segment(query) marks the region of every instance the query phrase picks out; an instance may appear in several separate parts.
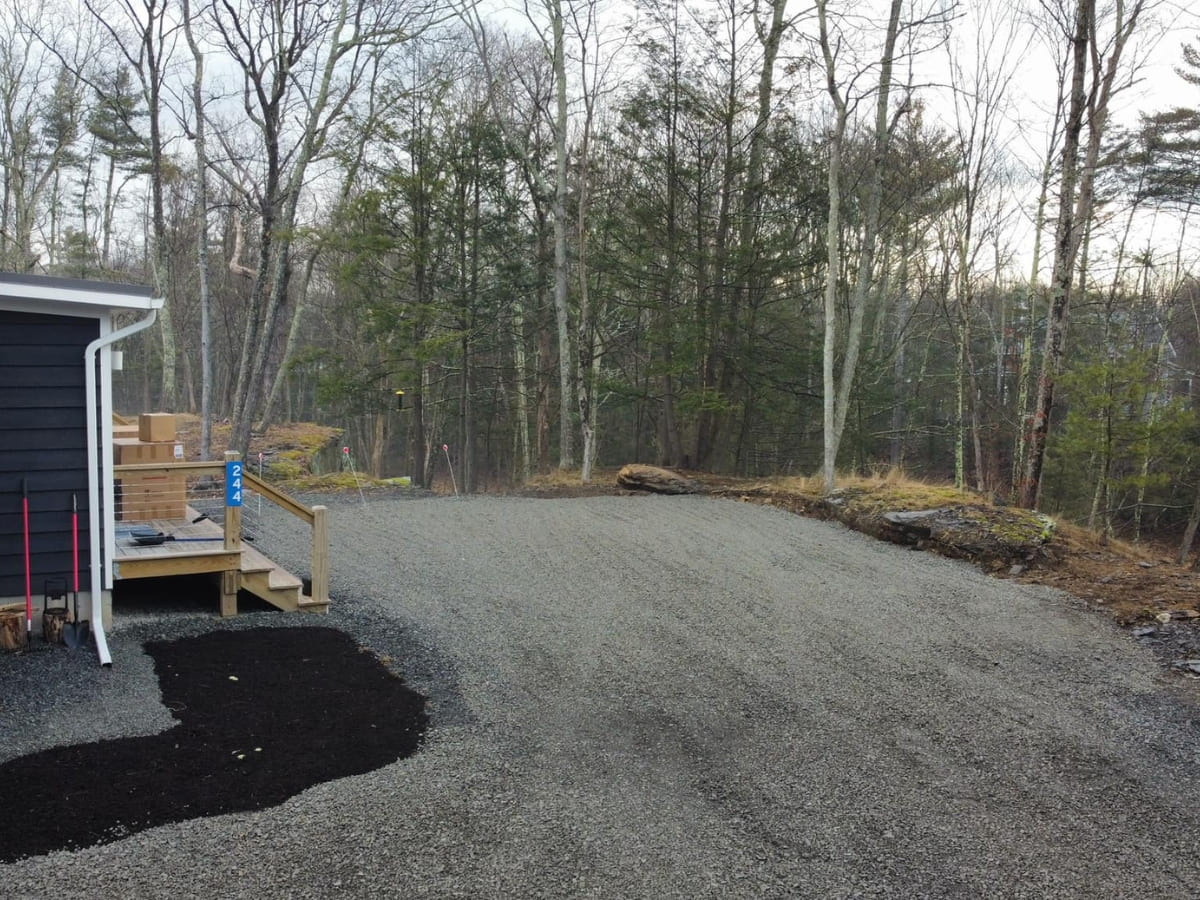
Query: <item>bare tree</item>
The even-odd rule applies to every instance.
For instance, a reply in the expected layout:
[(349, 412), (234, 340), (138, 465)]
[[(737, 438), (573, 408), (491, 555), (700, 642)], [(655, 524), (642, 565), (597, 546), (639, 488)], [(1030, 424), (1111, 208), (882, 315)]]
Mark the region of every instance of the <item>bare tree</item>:
[[(1102, 35), (1095, 0), (1078, 0), (1071, 36), (1071, 81), (1065, 120), (1053, 269), (1051, 281), (1051, 305), (1028, 449), (1028, 463), (1019, 498), (1022, 506), (1033, 509), (1037, 505), (1055, 388), (1065, 353), (1065, 338), (1079, 249), (1093, 212), (1096, 169), (1109, 115), (1109, 106), (1114, 93), (1129, 85), (1129, 62), (1122, 57), (1137, 31), (1148, 0), (1117, 0), (1111, 11), (1112, 34)], [(1081, 141), (1086, 123), (1087, 141)]]
[(841, 186), (844, 143), (852, 105), (858, 101), (852, 93), (857, 76), (847, 85), (840, 84), (836, 50), (840, 44), (840, 37), (831, 33), (827, 9), (828, 0), (817, 0), (819, 39), (823, 57), (826, 89), (833, 105), (834, 120), (829, 130), (827, 264), (824, 312), (823, 391), (823, 481), (826, 492), (834, 490), (836, 461), (850, 403), (850, 394), (856, 372), (866, 306), (874, 269), (874, 253), (878, 233), (885, 161), (891, 132), (889, 113), (893, 68), (903, 0), (892, 0), (879, 64), (871, 158), (866, 176), (867, 199), (856, 279), (850, 305), (851, 311), (840, 378), (835, 381), (835, 368), (838, 279), (841, 268)]
[[(265, 399), (271, 374), (279, 362), (272, 350), (280, 336), (292, 272), (292, 252), (297, 211), (314, 162), (322, 159), (334, 130), (342, 126), (347, 107), (380, 56), (420, 34), (433, 20), (434, 7), (421, 3), (403, 7), (364, 0), (338, 0), (335, 4), (310, 0), (211, 0), (208, 10), (210, 23), (242, 74), (242, 105), (261, 152), (261, 170), (250, 180), (237, 173), (233, 163), (216, 169), (235, 190), (248, 185), (260, 226), (254, 279), (247, 310), (233, 396), (231, 446), (246, 452), (250, 432)], [(227, 148), (232, 149), (229, 137), (221, 136)]]
[[(53, 216), (57, 180), (70, 161), (83, 119), (78, 59), (86, 57), (88, 36), (84, 30), (66, 31), (48, 20), (40, 6), (28, 9), (10, 1), (0, 8), (0, 205), (0, 263), (14, 271), (31, 271), (39, 266), (40, 254), (33, 245), (45, 212)], [(54, 86), (48, 97), (46, 85)]]
[(612, 89), (607, 86), (608, 77), (628, 36), (613, 41), (604, 39), (598, 18), (602, 10), (598, 0), (588, 0), (569, 6), (568, 23), (575, 48), (583, 113), (577, 153), (576, 216), (576, 269), (578, 294), (576, 399), (578, 403), (582, 441), (581, 483), (589, 483), (597, 454), (598, 380), (603, 353), (597, 321), (602, 314), (602, 306), (593, 307), (588, 264), (588, 217), (591, 155), (590, 151), (598, 99)]
[[(101, 29), (109, 35), (119, 55), (135, 74), (144, 100), (149, 134), (146, 141), (146, 152), (150, 168), (152, 244), (150, 262), (157, 293), (167, 300), (159, 314), (159, 329), (162, 347), (162, 401), (166, 408), (174, 408), (176, 391), (176, 345), (169, 287), (172, 283), (170, 271), (171, 257), (164, 205), (164, 180), (166, 173), (166, 139), (162, 125), (164, 86), (179, 27), (169, 8), (169, 0), (84, 0), (84, 6)], [(103, 93), (104, 86), (93, 81), (94, 86)]]
[[(1062, 43), (1051, 39), (1049, 49), (1054, 56), (1056, 89), (1051, 114), (1050, 126), (1041, 158), (1042, 164), (1038, 179), (1039, 191), (1033, 219), (1033, 242), (1029, 277), (1026, 290), (1025, 305), (1028, 319), (1024, 331), (1018, 376), (1016, 407), (1016, 422), (1011, 475), (1010, 497), (1018, 498), (1027, 462), (1029, 385), (1033, 364), (1034, 325), (1038, 317), (1037, 310), (1039, 303), (1039, 275), (1042, 263), (1043, 239), (1047, 223), (1046, 213), (1061, 139), (1070, 53), (1061, 51)], [(1052, 18), (1055, 12), (1047, 6), (1046, 13)], [(1046, 29), (1038, 29), (1043, 35)]]
[(998, 187), (1004, 163), (998, 150), (1004, 113), (1009, 101), (1009, 89), (1018, 61), (1018, 30), (1013, 18), (1003, 19), (995, 5), (986, 2), (977, 9), (979, 21), (973, 46), (960, 55), (952, 53), (949, 60), (958, 154), (957, 203), (953, 210), (953, 229), (955, 314), (952, 320), (957, 342), (956, 391), (958, 424), (955, 442), (955, 484), (960, 490), (966, 487), (965, 447), (968, 427), (974, 454), (975, 487), (981, 494), (987, 490), (986, 469), (981, 438), (980, 391), (972, 349), (972, 319), (980, 255), (988, 240), (982, 215), (994, 208), (984, 204)]
[(193, 27), (193, 12), (189, 0), (183, 0), (183, 26), (187, 43), (194, 61), (191, 95), (194, 129), (192, 136), (196, 155), (196, 199), (199, 224), (197, 239), (197, 264), (200, 296), (199, 301), (201, 317), (200, 351), (201, 367), (201, 426), (200, 459), (211, 458), (212, 405), (212, 359), (210, 315), (211, 307), (209, 260), (208, 223), (209, 210), (207, 128), (205, 107), (203, 100), (204, 68), (204, 55), (195, 38)]
[(570, 411), (572, 403), (571, 344), (569, 333), (568, 282), (569, 277), (567, 237), (568, 229), (566, 202), (568, 181), (567, 163), (568, 117), (564, 14), (562, 0), (542, 0), (550, 22), (552, 39), (548, 47), (554, 75), (555, 97), (553, 128), (556, 165), (555, 169), (553, 217), (554, 237), (554, 302), (558, 335), (561, 409), (560, 424), (560, 470), (574, 467), (574, 442)]

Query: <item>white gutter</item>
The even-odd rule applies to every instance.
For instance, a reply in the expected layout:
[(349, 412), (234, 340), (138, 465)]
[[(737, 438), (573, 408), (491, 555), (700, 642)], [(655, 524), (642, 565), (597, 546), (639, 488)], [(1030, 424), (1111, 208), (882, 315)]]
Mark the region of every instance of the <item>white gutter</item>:
[(156, 321), (157, 309), (151, 309), (146, 318), (95, 340), (88, 345), (84, 354), (87, 414), (87, 446), (89, 470), (89, 547), (91, 606), (91, 626), (101, 667), (111, 667), (112, 663), (103, 623), (103, 586), (101, 580), (101, 544), (100, 489), (99, 478), (107, 475), (99, 461), (99, 444), (97, 436), (97, 421), (96, 352), (115, 342), (150, 327)]

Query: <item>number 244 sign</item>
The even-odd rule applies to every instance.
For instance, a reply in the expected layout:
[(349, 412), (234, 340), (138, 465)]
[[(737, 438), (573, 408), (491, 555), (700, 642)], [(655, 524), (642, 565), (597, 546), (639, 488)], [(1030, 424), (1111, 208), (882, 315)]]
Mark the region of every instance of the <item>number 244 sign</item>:
[(226, 506), (242, 506), (242, 481), (243, 471), (241, 461), (228, 461), (226, 465)]

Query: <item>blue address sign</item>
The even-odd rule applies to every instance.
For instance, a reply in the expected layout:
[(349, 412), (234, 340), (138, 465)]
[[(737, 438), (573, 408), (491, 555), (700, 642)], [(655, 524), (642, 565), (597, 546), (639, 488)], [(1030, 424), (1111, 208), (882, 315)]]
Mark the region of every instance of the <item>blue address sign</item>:
[(228, 461), (226, 465), (226, 496), (225, 505), (229, 507), (242, 507), (243, 479), (243, 465), (241, 461)]

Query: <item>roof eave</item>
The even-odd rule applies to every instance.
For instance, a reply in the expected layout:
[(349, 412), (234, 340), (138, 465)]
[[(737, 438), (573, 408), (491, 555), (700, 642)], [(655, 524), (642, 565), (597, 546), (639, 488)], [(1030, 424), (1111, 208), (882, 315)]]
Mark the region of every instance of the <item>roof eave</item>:
[(154, 297), (151, 289), (143, 286), (30, 276), (0, 275), (0, 302), (6, 299), (10, 300), (43, 303), (59, 308), (80, 307), (147, 311), (161, 309), (165, 303), (163, 297)]

